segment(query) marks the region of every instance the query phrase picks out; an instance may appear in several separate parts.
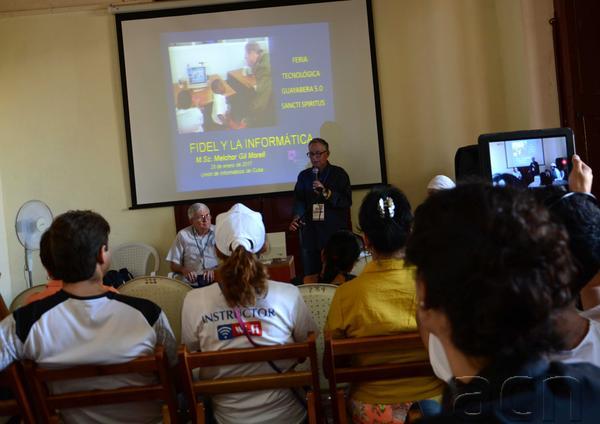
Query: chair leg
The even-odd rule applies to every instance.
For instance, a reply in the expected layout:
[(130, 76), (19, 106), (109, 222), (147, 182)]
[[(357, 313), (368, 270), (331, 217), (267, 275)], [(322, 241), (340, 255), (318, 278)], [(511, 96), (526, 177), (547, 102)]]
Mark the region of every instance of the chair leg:
[[(163, 424), (171, 424), (171, 419), (170, 418), (169, 409), (167, 405), (162, 405), (161, 412), (162, 414)], [(177, 423), (172, 423), (172, 424), (176, 424)]]
[(203, 402), (197, 402), (196, 405), (196, 413), (197, 423), (200, 424), (205, 424), (206, 422), (206, 415), (205, 417), (206, 411)]
[(307, 407), (308, 423), (311, 424), (320, 424), (317, 418), (317, 414), (315, 400), (315, 396), (314, 392), (310, 391), (306, 392)]
[(337, 408), (339, 420), (339, 424), (347, 424), (348, 422), (347, 414), (346, 409), (346, 404), (344, 390), (342, 389), (337, 389), (336, 403), (335, 407)]

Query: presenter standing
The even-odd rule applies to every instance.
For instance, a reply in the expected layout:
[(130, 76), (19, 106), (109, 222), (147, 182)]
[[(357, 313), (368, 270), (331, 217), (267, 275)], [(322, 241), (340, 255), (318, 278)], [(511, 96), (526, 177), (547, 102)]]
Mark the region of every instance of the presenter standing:
[(214, 282), (214, 270), (218, 265), (215, 248), (215, 234), (214, 227), (211, 223), (210, 209), (202, 203), (195, 203), (188, 208), (187, 214), (191, 225), (179, 231), (174, 242), (167, 255), (166, 259), (169, 263), (172, 271), (183, 276), (185, 280), (193, 287), (206, 285)]
[(300, 230), (300, 240), (304, 274), (308, 275), (320, 272), (321, 268), (321, 250), (325, 245), (332, 234), (341, 229), (348, 229), (348, 219), (349, 209), (352, 203), (351, 186), (348, 174), (343, 168), (330, 164), (328, 160), (330, 152), (328, 143), (320, 138), (314, 138), (309, 142), (307, 155), (310, 159), (312, 167), (304, 170), (299, 174), (294, 191), (295, 200), (294, 205), (294, 216), (289, 226), (290, 231)]

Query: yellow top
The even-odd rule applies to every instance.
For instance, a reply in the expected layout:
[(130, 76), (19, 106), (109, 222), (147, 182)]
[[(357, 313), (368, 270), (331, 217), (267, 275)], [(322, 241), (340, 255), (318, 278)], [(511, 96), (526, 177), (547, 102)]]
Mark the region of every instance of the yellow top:
[[(385, 259), (372, 261), (366, 265), (362, 273), (356, 278), (340, 286), (336, 291), (329, 311), (325, 330), (332, 332), (333, 338), (345, 338), (390, 335), (408, 331), (416, 331), (416, 304), (415, 271), (413, 267), (408, 267), (402, 259)], [(351, 397), (362, 402), (386, 404), (413, 401), (435, 397), (441, 393), (443, 385), (441, 381), (433, 377), (412, 378), (360, 383), (352, 386)], [(353, 361), (358, 365), (369, 365), (381, 363), (413, 361), (421, 359), (427, 355), (424, 350), (403, 354), (388, 352), (356, 356)]]

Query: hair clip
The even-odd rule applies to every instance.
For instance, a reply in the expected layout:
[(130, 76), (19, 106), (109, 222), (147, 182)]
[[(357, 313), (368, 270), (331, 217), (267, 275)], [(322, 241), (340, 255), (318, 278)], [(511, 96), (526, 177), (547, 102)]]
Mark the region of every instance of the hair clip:
[(387, 196), (385, 199), (381, 198), (379, 199), (378, 206), (378, 211), (381, 217), (385, 219), (386, 213), (386, 208), (390, 218), (393, 218), (395, 214), (395, 205), (391, 197)]

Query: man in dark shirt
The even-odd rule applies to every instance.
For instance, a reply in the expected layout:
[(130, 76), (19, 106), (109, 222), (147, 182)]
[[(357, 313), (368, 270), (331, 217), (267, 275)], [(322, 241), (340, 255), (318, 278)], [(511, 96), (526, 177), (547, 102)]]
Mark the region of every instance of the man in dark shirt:
[(247, 63), (256, 79), (256, 84), (250, 107), (249, 114), (245, 120), (247, 127), (262, 127), (275, 125), (275, 107), (272, 89), (272, 84), (270, 60), (269, 54), (263, 50), (257, 42), (251, 41), (246, 44), (245, 48), (246, 54), (245, 58)]
[(531, 160), (530, 167), (530, 171), (533, 176), (540, 175), (540, 169), (539, 164), (535, 159), (535, 157), (532, 157)]
[(288, 228), (292, 231), (300, 230), (300, 236), (304, 274), (308, 275), (320, 272), (321, 268), (320, 252), (332, 234), (341, 229), (348, 229), (348, 221), (349, 209), (352, 203), (350, 180), (345, 170), (328, 162), (330, 152), (328, 143), (324, 140), (319, 138), (314, 138), (309, 142), (307, 154), (311, 160), (312, 168), (306, 169), (299, 174), (294, 193), (295, 198), (294, 209), (294, 216)]

